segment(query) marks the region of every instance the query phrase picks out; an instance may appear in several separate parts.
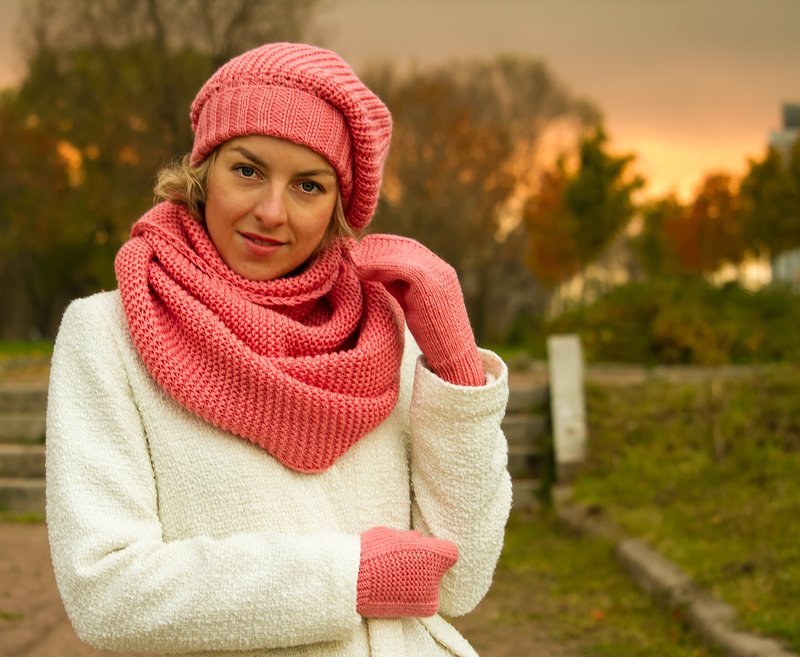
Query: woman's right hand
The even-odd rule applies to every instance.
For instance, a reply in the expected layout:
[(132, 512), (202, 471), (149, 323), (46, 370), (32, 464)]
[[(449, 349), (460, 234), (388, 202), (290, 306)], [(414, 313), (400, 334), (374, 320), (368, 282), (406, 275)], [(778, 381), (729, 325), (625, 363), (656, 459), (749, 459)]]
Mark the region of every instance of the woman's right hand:
[(450, 541), (423, 536), (415, 531), (400, 531), (378, 526), (361, 535), (361, 558), (357, 586), (357, 611), (361, 616), (391, 618), (432, 616), (437, 612), (439, 601), (439, 586), (442, 577), (458, 560), (458, 547)]
[(485, 374), (468, 316), (458, 277), (453, 267), (415, 240), (395, 235), (376, 234), (367, 236), (350, 247), (349, 255), (361, 280), (382, 283), (400, 304), (408, 326), (424, 355), (431, 370), (441, 378), (456, 385), (469, 386), (484, 386)]

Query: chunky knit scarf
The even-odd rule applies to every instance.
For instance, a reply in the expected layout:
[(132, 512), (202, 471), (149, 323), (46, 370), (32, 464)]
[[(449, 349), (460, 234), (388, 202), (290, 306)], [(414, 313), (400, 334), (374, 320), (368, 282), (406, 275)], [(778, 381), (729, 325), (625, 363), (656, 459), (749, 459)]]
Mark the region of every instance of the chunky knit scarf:
[(318, 472), (327, 469), (358, 440), (388, 417), (397, 400), (403, 344), (399, 316), (383, 285), (359, 281), (341, 242), (324, 249), (300, 275), (262, 282), (243, 279), (225, 265), (203, 227), (178, 205), (162, 202), (135, 223), (130, 239), (119, 251), (115, 265), (124, 310), (135, 347), (155, 381), (181, 405), (216, 426), (256, 443), (289, 468), (303, 472)]

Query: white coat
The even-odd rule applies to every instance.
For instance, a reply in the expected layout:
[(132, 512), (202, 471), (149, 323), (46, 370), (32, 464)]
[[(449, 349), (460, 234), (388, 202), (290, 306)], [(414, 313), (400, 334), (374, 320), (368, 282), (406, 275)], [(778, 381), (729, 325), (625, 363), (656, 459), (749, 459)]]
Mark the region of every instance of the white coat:
[(417, 531), (456, 542), (461, 557), (441, 582), (440, 614), (455, 616), (470, 612), (487, 592), (501, 547), (511, 496), (506, 441), (499, 427), (507, 399), (507, 371), (499, 357), (482, 350), (488, 384), (477, 389), (447, 384), (425, 368), (411, 336), (407, 333), (399, 401), (390, 416), (323, 473), (305, 474), (288, 469), (263, 450), (213, 426), (178, 405), (150, 378), (131, 341), (117, 291), (74, 301), (65, 313), (53, 355), (47, 419), (47, 520), (56, 580), (69, 616), (80, 638), (97, 647), (117, 650), (200, 655), (352, 657), (475, 656), (474, 650), (444, 618), (364, 619), (355, 611), (361, 532), (378, 525)]

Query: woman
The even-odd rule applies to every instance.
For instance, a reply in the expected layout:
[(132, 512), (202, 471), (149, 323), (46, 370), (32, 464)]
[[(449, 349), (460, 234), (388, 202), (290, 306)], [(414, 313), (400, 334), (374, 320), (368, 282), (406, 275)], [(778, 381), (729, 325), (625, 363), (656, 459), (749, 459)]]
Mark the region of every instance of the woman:
[(419, 243), (385, 234), (353, 239), (369, 223), (376, 205), (391, 132), (390, 113), (336, 54), (306, 45), (282, 43), (263, 46), (231, 60), (208, 80), (191, 106), (194, 146), (186, 164), (161, 172), (156, 190), (163, 200), (137, 222), (115, 261), (119, 289), (73, 302), (64, 315), (53, 357), (47, 427), (47, 516), (55, 575), (68, 613), (80, 637), (99, 647), (132, 651), (192, 654), (354, 656), (475, 655), (470, 645), (440, 616), (469, 613), (486, 593), (501, 547), (510, 501), (505, 440), (499, 427), (507, 396), (507, 369), (493, 353), (477, 350), (454, 271)]

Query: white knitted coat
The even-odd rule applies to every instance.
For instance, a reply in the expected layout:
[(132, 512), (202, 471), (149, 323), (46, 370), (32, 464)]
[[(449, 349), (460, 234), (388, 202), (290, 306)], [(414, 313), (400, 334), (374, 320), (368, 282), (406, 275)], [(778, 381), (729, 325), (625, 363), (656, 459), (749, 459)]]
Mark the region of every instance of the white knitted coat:
[(182, 408), (158, 387), (142, 364), (130, 339), (118, 293), (109, 291), (72, 303), (64, 315), (53, 358), (47, 417), (47, 520), (56, 578), (67, 612), (80, 638), (98, 647), (129, 651), (237, 656), (391, 657), (476, 654), (444, 618), (364, 619), (355, 612), (361, 532), (375, 526), (409, 529), (456, 542), (461, 558), (441, 581), (440, 612), (454, 616), (471, 611), (487, 592), (502, 544), (511, 495), (506, 442), (500, 428), (507, 398), (507, 373), (502, 361), (490, 352), (481, 352), (489, 383), (481, 388), (460, 387), (444, 382), (422, 366), (418, 349), (407, 334), (399, 402), (391, 415), (322, 474), (302, 474), (286, 468), (259, 447), (216, 428)]

